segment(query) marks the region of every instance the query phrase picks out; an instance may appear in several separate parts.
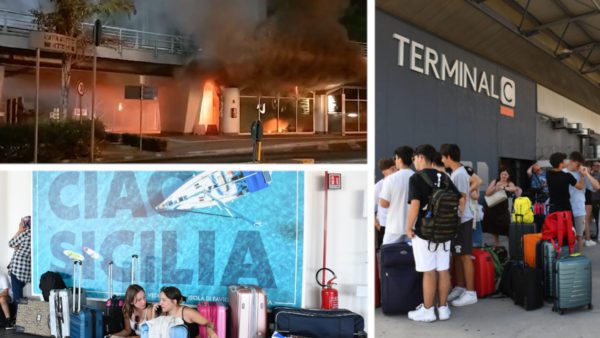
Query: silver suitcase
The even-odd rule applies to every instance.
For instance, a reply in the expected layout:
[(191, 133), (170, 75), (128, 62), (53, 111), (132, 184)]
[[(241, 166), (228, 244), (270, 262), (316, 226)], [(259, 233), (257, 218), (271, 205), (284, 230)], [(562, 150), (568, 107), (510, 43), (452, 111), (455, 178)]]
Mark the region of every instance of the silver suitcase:
[(257, 286), (250, 285), (246, 286), (242, 285), (233, 285), (228, 288), (229, 303), (231, 310), (231, 337), (246, 338), (262, 338), (267, 337), (267, 304), (266, 295), (263, 289)]
[(59, 290), (51, 290), (49, 299), (50, 307), (50, 328), (52, 336), (58, 338), (70, 337), (70, 308), (73, 301), (71, 289), (61, 289)]

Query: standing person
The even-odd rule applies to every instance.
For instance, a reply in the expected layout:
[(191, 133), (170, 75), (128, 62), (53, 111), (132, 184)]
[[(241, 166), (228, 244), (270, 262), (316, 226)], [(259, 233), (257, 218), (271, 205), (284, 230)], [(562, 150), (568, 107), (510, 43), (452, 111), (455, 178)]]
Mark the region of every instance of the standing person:
[(407, 146), (403, 146), (395, 149), (395, 164), (398, 171), (388, 176), (384, 181), (382, 190), (380, 196), (380, 206), (384, 208), (388, 208), (386, 223), (386, 232), (383, 239), (383, 245), (398, 242), (405, 234), (406, 222), (408, 210), (408, 198), (409, 180), (414, 172), (410, 168), (412, 163), (413, 149)]
[(124, 329), (117, 333), (111, 335), (108, 337), (130, 337), (132, 336), (137, 337), (141, 336), (141, 324), (154, 318), (155, 313), (153, 310), (152, 304), (147, 303), (146, 300), (145, 290), (140, 286), (136, 284), (132, 284), (126, 289), (125, 300), (123, 308), (124, 324)]
[(586, 215), (585, 204), (585, 190), (586, 180), (590, 181), (594, 188), (600, 188), (600, 184), (590, 175), (586, 167), (582, 166), (584, 159), (581, 153), (577, 152), (572, 152), (569, 156), (570, 162), (563, 170), (563, 172), (572, 175), (573, 180), (577, 181), (577, 184), (568, 186), (569, 201), (574, 221), (574, 225), (576, 232), (576, 237), (578, 244), (578, 252), (582, 252), (583, 246), (583, 236), (585, 228), (585, 219)]
[[(484, 232), (493, 234), (494, 240), (494, 246), (500, 246), (499, 235), (508, 236), (508, 230), (510, 222), (510, 213), (508, 203), (508, 199), (490, 208), (486, 205), (484, 210), (483, 229)], [(491, 196), (496, 192), (504, 190), (508, 193), (516, 193), (519, 189), (510, 179), (510, 175), (507, 168), (500, 168), (498, 177), (490, 183), (486, 191), (486, 196)]]
[[(592, 214), (596, 228), (595, 236), (589, 236), (593, 240), (597, 240), (598, 236), (600, 221), (600, 190), (597, 190), (592, 193)], [(600, 162), (596, 161), (592, 164), (592, 169), (591, 173), (594, 178), (600, 182)]]
[(546, 175), (543, 171), (539, 163), (537, 162), (531, 166), (527, 169), (527, 173), (530, 178), (530, 184), (534, 194), (535, 201), (543, 203), (547, 200), (548, 194), (548, 187)]
[[(160, 307), (163, 315), (178, 317), (182, 319), (188, 331), (188, 338), (194, 338), (199, 336), (199, 329), (198, 325), (203, 325), (207, 327), (208, 338), (218, 338), (218, 337), (214, 330), (214, 324), (205, 318), (195, 309), (182, 305), (186, 298), (183, 296), (178, 288), (172, 286), (162, 287), (160, 294)], [(157, 309), (158, 305), (153, 308)]]
[(12, 258), (8, 267), (8, 271), (11, 279), (11, 284), (13, 296), (13, 301), (18, 303), (18, 301), (22, 298), (24, 286), (31, 281), (31, 257), (30, 253), (31, 247), (31, 216), (25, 216), (20, 220), (18, 231), (9, 242), (9, 247), (15, 250)]
[(448, 169), (452, 170), (451, 178), (453, 183), (460, 193), (462, 198), (458, 213), (461, 217), (461, 223), (456, 237), (452, 242), (452, 246), (453, 260), (457, 285), (449, 294), (448, 299), (453, 306), (464, 306), (476, 303), (477, 299), (474, 283), (474, 267), (471, 257), (473, 242), (472, 238), (473, 230), (473, 213), (470, 207), (470, 177), (465, 168), (460, 162), (460, 148), (455, 144), (445, 144), (441, 146), (440, 152), (444, 166)]
[[(585, 220), (584, 245), (587, 247), (595, 246), (598, 243), (591, 239), (590, 227), (591, 229), (591, 220), (593, 209), (593, 198), (592, 200), (593, 193), (597, 190), (593, 186), (591, 180), (585, 178), (585, 213), (586, 211)], [(591, 168), (587, 167), (589, 173), (590, 173), (591, 177), (595, 179), (591, 172)]]
[[(421, 229), (423, 222), (428, 215), (427, 207), (434, 192), (432, 186), (425, 180), (424, 175), (439, 188), (444, 187), (452, 189), (458, 198), (461, 194), (456, 190), (450, 178), (433, 168), (432, 161), (436, 155), (436, 150), (430, 145), (421, 145), (416, 148), (414, 154), (414, 162), (417, 173), (410, 178), (409, 187), (409, 201), (410, 205), (406, 227), (406, 235), (412, 239), (412, 243), (416, 270), (423, 273), (423, 293), (424, 303), (418, 306), (416, 310), (408, 312), (408, 318), (415, 321), (431, 322), (437, 320), (433, 301), (438, 293), (438, 315), (440, 320), (449, 320), (451, 313), (447, 300), (450, 284), (449, 262), (450, 258), (450, 241), (436, 245), (430, 245), (429, 241), (422, 233)], [(438, 277), (436, 283), (436, 270)]]
[(379, 206), (379, 196), (380, 196), (385, 178), (397, 171), (394, 160), (390, 158), (384, 158), (379, 161), (379, 168), (383, 176), (383, 178), (376, 183), (375, 188), (375, 210), (376, 212), (375, 217), (376, 239), (377, 239), (376, 246), (377, 250), (382, 244), (385, 233), (386, 220), (388, 208), (386, 208)]
[(572, 209), (570, 199), (570, 186), (574, 186), (578, 191), (584, 188), (584, 177), (580, 176), (579, 182), (574, 176), (563, 171), (567, 166), (566, 159), (568, 155), (558, 152), (552, 154), (550, 157), (550, 162), (552, 166), (551, 170), (547, 172), (547, 179), (550, 199), (549, 202), (549, 209), (550, 213), (560, 211), (567, 211), (572, 212)]
[(10, 305), (13, 299), (10, 281), (9, 276), (5, 272), (0, 270), (0, 309), (4, 315), (4, 323), (0, 323), (0, 324), (6, 328), (10, 328), (14, 327), (14, 321), (11, 317), (10, 309)]

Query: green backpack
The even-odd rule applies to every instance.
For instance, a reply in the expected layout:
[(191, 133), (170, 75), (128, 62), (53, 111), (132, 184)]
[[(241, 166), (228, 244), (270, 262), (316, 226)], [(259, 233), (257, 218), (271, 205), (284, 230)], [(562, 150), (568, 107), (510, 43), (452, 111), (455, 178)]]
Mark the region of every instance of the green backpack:
[[(455, 238), (458, 232), (460, 223), (460, 218), (458, 214), (460, 197), (451, 187), (450, 177), (442, 173), (438, 173), (438, 183), (437, 187), (430, 178), (424, 171), (418, 173), (423, 179), (433, 190), (428, 203), (426, 215), (421, 226), (421, 232), (425, 239), (429, 240), (430, 243), (436, 243), (436, 249), (439, 244), (449, 241)], [(442, 181), (441, 176), (443, 176), (443, 184), (439, 184)]]

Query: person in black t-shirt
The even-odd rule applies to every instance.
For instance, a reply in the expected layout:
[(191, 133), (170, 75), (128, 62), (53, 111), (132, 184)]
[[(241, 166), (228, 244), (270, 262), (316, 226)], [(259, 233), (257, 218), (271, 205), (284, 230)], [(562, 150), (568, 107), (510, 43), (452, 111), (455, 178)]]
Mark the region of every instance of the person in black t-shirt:
[(562, 170), (567, 166), (566, 161), (567, 155), (563, 153), (553, 153), (550, 157), (550, 163), (553, 168), (546, 173), (550, 199), (550, 212), (563, 211), (572, 211), (570, 200), (569, 185), (574, 186), (578, 189), (583, 189), (584, 185), (584, 178), (583, 174), (578, 182), (574, 176)]
[[(416, 321), (431, 322), (437, 320), (434, 308), (435, 295), (437, 290), (439, 303), (438, 308), (439, 320), (449, 320), (451, 312), (447, 302), (450, 285), (449, 263), (450, 259), (450, 241), (436, 246), (434, 251), (430, 250), (429, 241), (422, 235), (421, 230), (422, 219), (426, 216), (428, 203), (433, 190), (421, 176), (420, 172), (424, 172), (435, 185), (440, 186), (446, 181), (459, 197), (460, 194), (450, 179), (446, 178), (444, 174), (433, 168), (432, 161), (436, 155), (436, 150), (430, 145), (421, 145), (414, 150), (413, 162), (417, 172), (409, 179), (409, 186), (408, 199), (410, 204), (406, 227), (406, 234), (411, 238), (415, 262), (416, 270), (423, 273), (423, 293), (424, 303), (418, 306), (417, 309), (408, 313), (409, 319)], [(436, 283), (436, 270), (439, 276)]]

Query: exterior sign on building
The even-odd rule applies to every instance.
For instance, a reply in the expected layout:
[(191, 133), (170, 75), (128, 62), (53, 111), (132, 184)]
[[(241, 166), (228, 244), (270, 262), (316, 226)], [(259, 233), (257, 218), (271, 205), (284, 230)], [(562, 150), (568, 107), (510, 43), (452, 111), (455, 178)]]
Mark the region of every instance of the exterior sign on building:
[(393, 38), (398, 40), (398, 66), (403, 67), (408, 65), (411, 70), (427, 76), (433, 76), (437, 79), (443, 81), (451, 80), (456, 86), (470, 89), (474, 92), (479, 94), (486, 95), (501, 102), (501, 107), (500, 111), (502, 115), (514, 117), (514, 109), (516, 105), (516, 94), (515, 82), (511, 79), (504, 76), (498, 76), (493, 72), (486, 71), (470, 65), (466, 62), (459, 59), (449, 60), (446, 55), (419, 42), (394, 32)]
[(70, 54), (74, 54), (76, 51), (77, 40), (74, 38), (60, 34), (35, 31), (30, 33), (29, 39), (31, 48), (40, 49), (46, 51), (64, 53)]

